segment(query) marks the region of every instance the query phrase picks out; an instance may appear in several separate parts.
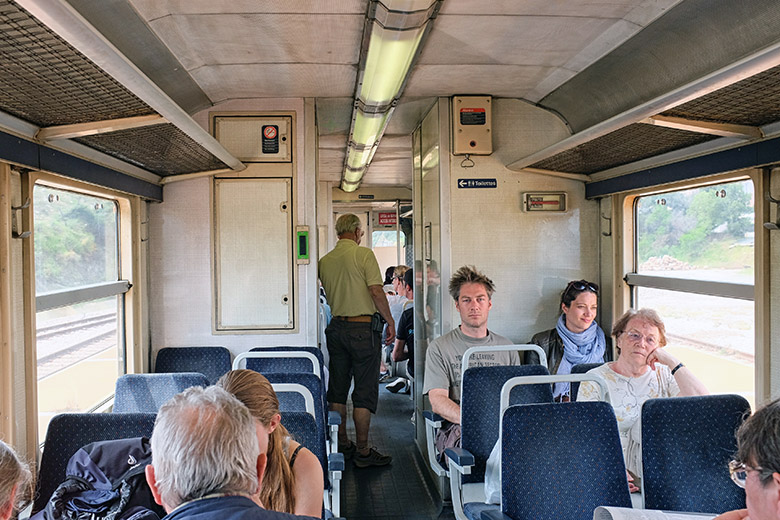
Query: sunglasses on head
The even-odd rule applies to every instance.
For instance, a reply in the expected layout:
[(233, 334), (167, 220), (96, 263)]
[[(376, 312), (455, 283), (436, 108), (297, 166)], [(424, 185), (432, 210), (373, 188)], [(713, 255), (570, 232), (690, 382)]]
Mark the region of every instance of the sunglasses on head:
[(598, 286), (589, 282), (583, 281), (573, 281), (569, 283), (564, 294), (568, 294), (571, 290), (582, 291), (588, 290), (598, 295)]

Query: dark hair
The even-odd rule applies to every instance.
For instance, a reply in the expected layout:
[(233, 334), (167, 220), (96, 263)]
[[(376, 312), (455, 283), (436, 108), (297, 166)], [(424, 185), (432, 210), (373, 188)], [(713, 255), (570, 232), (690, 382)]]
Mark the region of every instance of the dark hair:
[(385, 272), (384, 285), (392, 284), (394, 273), (396, 266), (391, 266), (387, 268)]
[(458, 301), (461, 287), (468, 283), (478, 283), (483, 284), (490, 300), (495, 290), (492, 280), (480, 272), (473, 266), (461, 266), (452, 277), (449, 284), (449, 290), (450, 294), (456, 302)]
[(598, 298), (599, 294), (599, 286), (596, 284), (583, 279), (584, 280), (575, 280), (568, 283), (561, 295), (561, 303), (567, 307), (570, 307), (572, 302), (583, 292), (593, 292)]
[(415, 282), (413, 269), (407, 269), (405, 273), (404, 272), (403, 283), (411, 289), (414, 290), (414, 284)]
[(767, 485), (775, 472), (780, 472), (780, 399), (777, 399), (760, 408), (741, 425), (736, 434), (738, 447), (737, 460), (757, 469), (760, 469), (759, 476), (762, 485)]

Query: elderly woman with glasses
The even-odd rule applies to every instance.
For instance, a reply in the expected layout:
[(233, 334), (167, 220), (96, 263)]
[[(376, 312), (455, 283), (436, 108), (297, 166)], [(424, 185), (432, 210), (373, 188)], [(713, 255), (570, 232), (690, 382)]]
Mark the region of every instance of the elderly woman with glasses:
[[(605, 334), (595, 321), (598, 307), (598, 285), (584, 280), (570, 281), (561, 295), (560, 306), (561, 312), (555, 328), (535, 334), (529, 343), (538, 345), (546, 352), (549, 374), (570, 374), (573, 366), (578, 364), (603, 362), (607, 344)], [(570, 383), (559, 383), (555, 385), (553, 394), (556, 401), (570, 401)], [(539, 364), (539, 355), (531, 351), (526, 351), (524, 363), (529, 364)]]
[[(641, 442), (640, 431), (637, 427), (642, 405), (648, 399), (666, 397), (707, 395), (707, 389), (682, 362), (663, 348), (667, 343), (664, 323), (653, 309), (630, 309), (614, 323), (612, 333), (616, 340), (618, 355), (617, 360), (592, 369), (588, 374), (599, 374), (606, 382), (617, 420), (627, 471), (634, 477), (640, 477)], [(579, 388), (578, 401), (598, 400), (598, 391), (596, 383), (583, 382)], [(639, 490), (635, 485), (629, 484), (632, 491)]]

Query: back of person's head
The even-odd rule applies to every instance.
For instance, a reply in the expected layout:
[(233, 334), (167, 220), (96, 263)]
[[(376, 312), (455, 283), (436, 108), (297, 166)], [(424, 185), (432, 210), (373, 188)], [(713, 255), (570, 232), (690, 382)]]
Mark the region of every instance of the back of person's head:
[(208, 388), (192, 387), (173, 397), (160, 408), (156, 419), (151, 441), (156, 486), (164, 505), (172, 509), (183, 503), (216, 493), (231, 494), (255, 494), (258, 488), (257, 462), (260, 455), (254, 420), (245, 406), (236, 398), (221, 388), (214, 386)]
[(583, 292), (593, 292), (598, 298), (599, 294), (599, 286), (596, 284), (583, 279), (584, 280), (575, 280), (568, 283), (561, 295), (561, 303), (568, 308), (570, 307), (572, 302)]
[(397, 266), (391, 266), (387, 268), (385, 272), (384, 285), (392, 284), (393, 279), (396, 267)]
[(413, 269), (407, 269), (403, 276), (404, 276), (403, 281), (409, 290), (413, 291), (415, 282)]
[(336, 224), (335, 229), (337, 236), (340, 236), (347, 233), (354, 233), (356, 229), (361, 228), (360, 218), (353, 214), (345, 214), (340, 216), (337, 220)]
[(449, 293), (457, 303), (459, 299), (460, 291), (462, 286), (469, 283), (478, 283), (483, 285), (487, 293), (489, 299), (492, 299), (492, 295), (495, 291), (495, 287), (491, 279), (480, 272), (473, 266), (461, 266), (452, 277), (449, 284)]
[(411, 268), (405, 265), (399, 265), (394, 268), (393, 276), (400, 279), (403, 279), (405, 273)]
[(759, 479), (763, 485), (767, 485), (772, 479), (774, 473), (780, 473), (780, 399), (777, 399), (760, 408), (744, 422), (737, 432), (738, 451), (736, 456), (737, 460), (752, 468), (759, 469)]
[(31, 474), (26, 464), (20, 460), (12, 448), (0, 440), (0, 520), (6, 520), (14, 515), (14, 513), (24, 508), (31, 497), (32, 481)]
[[(285, 438), (290, 435), (281, 423), (276, 428), (270, 433), (267, 452), (268, 460), (260, 494), (261, 501), (268, 509), (284, 512), (295, 512), (295, 478), (284, 450)], [(241, 369), (229, 371), (216, 384), (230, 393), (245, 405), (252, 416), (268, 430), (275, 416), (280, 414), (278, 399), (272, 386), (265, 376), (252, 370)]]

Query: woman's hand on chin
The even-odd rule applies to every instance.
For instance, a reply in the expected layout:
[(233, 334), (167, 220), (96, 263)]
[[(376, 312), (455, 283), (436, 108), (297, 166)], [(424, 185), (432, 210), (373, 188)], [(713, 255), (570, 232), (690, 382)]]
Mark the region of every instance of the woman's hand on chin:
[(664, 348), (661, 347), (657, 348), (647, 356), (647, 363), (651, 369), (655, 370), (655, 363), (660, 363), (667, 366), (668, 368), (672, 369), (680, 363), (678, 359), (669, 353)]

